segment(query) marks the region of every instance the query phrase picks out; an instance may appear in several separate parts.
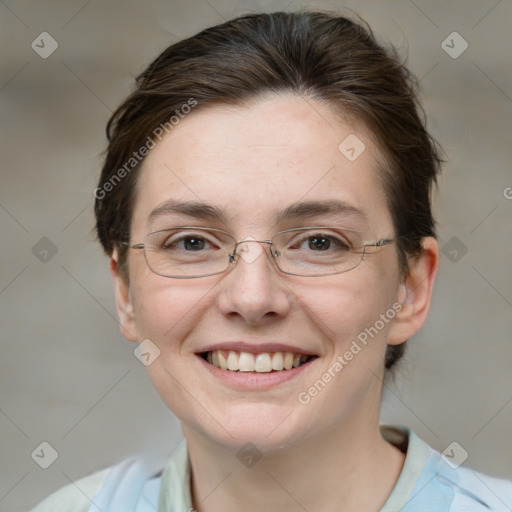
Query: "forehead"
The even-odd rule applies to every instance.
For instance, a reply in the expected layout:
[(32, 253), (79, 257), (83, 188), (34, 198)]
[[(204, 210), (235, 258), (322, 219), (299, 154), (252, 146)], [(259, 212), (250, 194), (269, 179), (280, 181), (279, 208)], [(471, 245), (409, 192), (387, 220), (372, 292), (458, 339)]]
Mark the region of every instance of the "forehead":
[(353, 215), (354, 222), (365, 222), (367, 226), (390, 221), (382, 186), (378, 174), (379, 151), (361, 122), (344, 120), (324, 104), (288, 93), (255, 101), (248, 107), (218, 106), (199, 109), (180, 120), (179, 124), (146, 156), (140, 171), (132, 226), (135, 231), (147, 229), (147, 224), (155, 221), (154, 211), (165, 212), (165, 203), (190, 202), (211, 205), (222, 213), (222, 221), (233, 229), (241, 226), (262, 229), (283, 218), (283, 211), (305, 202), (337, 202), (347, 206), (344, 213), (360, 211), (363, 215)]

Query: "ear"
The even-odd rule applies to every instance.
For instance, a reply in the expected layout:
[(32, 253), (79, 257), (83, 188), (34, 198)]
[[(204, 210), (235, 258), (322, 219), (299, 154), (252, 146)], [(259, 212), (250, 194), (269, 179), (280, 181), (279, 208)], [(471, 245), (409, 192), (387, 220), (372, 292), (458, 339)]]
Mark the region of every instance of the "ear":
[(114, 284), (117, 311), (121, 333), (128, 341), (138, 341), (133, 308), (130, 296), (130, 285), (126, 277), (119, 272), (118, 255), (115, 249), (110, 260), (110, 269)]
[(439, 247), (437, 241), (432, 237), (426, 237), (421, 241), (422, 249), (419, 255), (409, 260), (409, 273), (399, 287), (398, 302), (401, 306), (394, 319), (389, 332), (388, 344), (393, 345), (398, 345), (406, 341), (421, 329), (426, 319), (430, 306), (434, 282), (439, 263)]

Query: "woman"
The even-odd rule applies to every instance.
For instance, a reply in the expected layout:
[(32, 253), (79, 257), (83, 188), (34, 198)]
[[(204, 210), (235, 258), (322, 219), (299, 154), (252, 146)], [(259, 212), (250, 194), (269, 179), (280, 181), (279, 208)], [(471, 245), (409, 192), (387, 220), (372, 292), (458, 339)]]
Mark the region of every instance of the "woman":
[(378, 427), (383, 378), (402, 356), (405, 342), (422, 327), (428, 312), (439, 257), (429, 196), (440, 165), (439, 152), (418, 112), (413, 79), (394, 54), (380, 47), (365, 24), (317, 12), (254, 14), (229, 21), (169, 47), (138, 78), (136, 91), (115, 112), (108, 125), (109, 147), (95, 198), (98, 237), (110, 259), (122, 335), (140, 343), (138, 354), (163, 401), (181, 421), (185, 440), (162, 473), (143, 460), (131, 460), (88, 478), (47, 498), (36, 510), (111, 511), (116, 510), (201, 511), (410, 511), (506, 510), (512, 505), (512, 485), (462, 467), (433, 450), (407, 428)]

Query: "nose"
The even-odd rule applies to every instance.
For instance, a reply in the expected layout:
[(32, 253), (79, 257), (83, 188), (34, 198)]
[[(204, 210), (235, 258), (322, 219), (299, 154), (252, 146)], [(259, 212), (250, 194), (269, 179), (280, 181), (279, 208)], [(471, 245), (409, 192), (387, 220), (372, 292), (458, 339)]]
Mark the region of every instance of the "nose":
[(269, 241), (258, 241), (250, 237), (238, 243), (236, 249), (235, 261), (231, 264), (235, 266), (226, 274), (219, 285), (221, 289), (218, 298), (218, 306), (221, 313), (231, 317), (238, 317), (244, 319), (246, 323), (253, 325), (261, 324), (286, 315), (290, 308), (290, 302), (291, 292), (284, 282), (270, 258), (267, 250), (272, 247)]

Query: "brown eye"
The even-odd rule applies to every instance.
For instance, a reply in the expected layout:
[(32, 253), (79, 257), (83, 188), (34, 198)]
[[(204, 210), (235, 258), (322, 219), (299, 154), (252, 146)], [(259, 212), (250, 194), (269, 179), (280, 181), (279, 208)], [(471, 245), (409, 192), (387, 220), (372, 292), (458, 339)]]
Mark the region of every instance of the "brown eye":
[(331, 245), (331, 241), (327, 238), (322, 236), (316, 236), (314, 237), (310, 237), (308, 240), (308, 247), (313, 250), (325, 250), (329, 249)]

